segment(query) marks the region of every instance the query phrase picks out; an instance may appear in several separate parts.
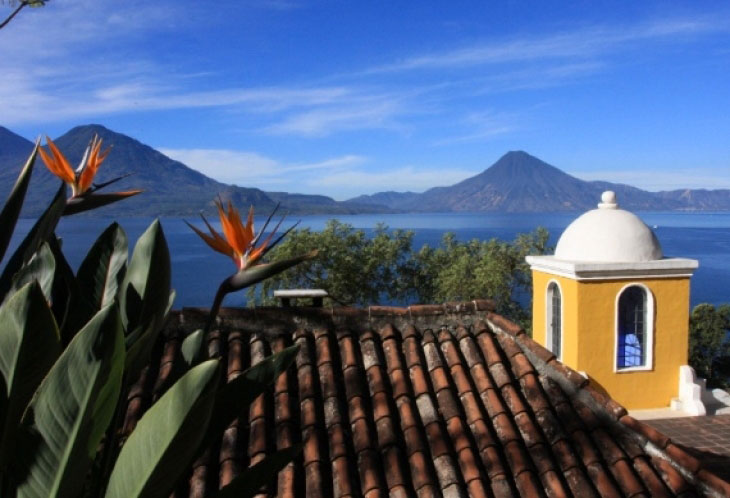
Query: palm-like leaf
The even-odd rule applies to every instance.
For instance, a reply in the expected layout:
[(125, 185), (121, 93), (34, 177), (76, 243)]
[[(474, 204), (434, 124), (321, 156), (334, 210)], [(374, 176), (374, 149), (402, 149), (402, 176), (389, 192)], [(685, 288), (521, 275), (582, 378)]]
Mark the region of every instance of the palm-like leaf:
[(190, 370), (181, 378), (147, 411), (123, 446), (110, 477), (106, 493), (106, 498), (146, 498), (167, 497), (181, 474), (190, 464), (198, 449), (211, 415), (220, 374), (218, 360), (209, 360)]
[(34, 281), (37, 281), (47, 301), (51, 302), (52, 296), (52, 289), (56, 266), (54, 256), (47, 242), (43, 244), (27, 263), (15, 274), (12, 280), (12, 285), (8, 295), (11, 295), (25, 285)]
[(21, 171), (11, 192), (0, 214), (0, 262), (2, 260), (11, 238), (22, 207), (26, 192), (29, 184), (34, 163), (37, 155), (40, 142), (40, 137), (36, 142), (35, 146), (25, 165)]
[(80, 265), (76, 275), (82, 292), (88, 301), (98, 310), (108, 305), (114, 301), (118, 290), (124, 278), (128, 254), (128, 247), (126, 235), (120, 226), (115, 222), (108, 227), (95, 242)]
[(37, 283), (30, 283), (11, 296), (0, 309), (0, 381), (3, 385), (0, 402), (0, 468), (4, 468), (14, 455), (15, 441), (17, 434), (17, 428), (24, 410), (30, 401), (36, 389), (61, 353), (61, 347), (59, 335), (53, 316)]
[(216, 398), (215, 408), (208, 431), (208, 438), (213, 438), (220, 435), (232, 422), (249, 408), (250, 404), (270, 386), (294, 361), (299, 350), (299, 346), (291, 346), (266, 358), (220, 388)]
[(111, 419), (120, 393), (124, 362), (124, 341), (116, 306), (108, 306), (95, 315), (70, 343), (41, 384), (23, 418), (14, 475), (18, 482), (17, 497), (74, 497), (80, 493), (90, 464), (105, 430)]
[(130, 378), (135, 378), (143, 366), (147, 363), (151, 349), (162, 327), (174, 300), (175, 293), (170, 290), (171, 276), (169, 250), (159, 220), (155, 220), (137, 241), (118, 295), (120, 309), (122, 310), (122, 319), (125, 329), (125, 340), (128, 352), (126, 369)]
[(204, 330), (198, 329), (187, 336), (183, 341), (181, 345), (181, 351), (183, 359), (188, 367), (193, 367), (200, 363), (205, 357), (205, 347), (206, 347)]
[(250, 467), (235, 478), (217, 494), (217, 498), (242, 498), (254, 496), (258, 493), (260, 488), (273, 478), (277, 473), (295, 458), (301, 450), (301, 444), (280, 450), (268, 456), (260, 462)]
[(12, 284), (13, 277), (22, 266), (29, 261), (42, 244), (52, 235), (61, 216), (65, 205), (65, 197), (66, 187), (62, 182), (54, 198), (48, 207), (37, 221), (8, 261), (5, 268), (0, 276), (0, 296), (4, 296), (8, 291)]

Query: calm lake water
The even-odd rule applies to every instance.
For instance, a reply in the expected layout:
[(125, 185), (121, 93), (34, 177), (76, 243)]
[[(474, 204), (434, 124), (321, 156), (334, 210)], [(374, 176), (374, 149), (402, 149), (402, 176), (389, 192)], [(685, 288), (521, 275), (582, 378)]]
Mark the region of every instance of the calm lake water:
[[(704, 302), (716, 304), (730, 302), (730, 213), (675, 213), (646, 212), (637, 214), (650, 226), (656, 226), (655, 231), (666, 256), (693, 258), (699, 260), (699, 268), (692, 279), (691, 290), (692, 305)], [(339, 220), (370, 233), (379, 222), (393, 229), (411, 229), (415, 231), (414, 246), (419, 247), (424, 244), (437, 245), (445, 232), (454, 232), (459, 240), (498, 238), (511, 241), (516, 234), (530, 231), (539, 225), (547, 228), (551, 235), (551, 245), (555, 245), (559, 236), (568, 224), (578, 216), (574, 213), (534, 214), (447, 213), (443, 214), (410, 214), (337, 216)], [(228, 258), (213, 252), (186, 226), (182, 219), (166, 218), (161, 221), (171, 250), (173, 285), (177, 292), (175, 308), (186, 306), (209, 306), (220, 281), (232, 273), (234, 266)], [(72, 267), (76, 269), (94, 240), (113, 220), (72, 217), (63, 219), (56, 232), (63, 238), (64, 251)], [(130, 241), (130, 252), (135, 241), (152, 220), (140, 218), (118, 220), (126, 232)], [(302, 216), (300, 226), (320, 231), (332, 216)], [(14, 244), (32, 227), (32, 220), (20, 220), (15, 235)], [(230, 306), (245, 305), (243, 292), (228, 296), (225, 304)]]

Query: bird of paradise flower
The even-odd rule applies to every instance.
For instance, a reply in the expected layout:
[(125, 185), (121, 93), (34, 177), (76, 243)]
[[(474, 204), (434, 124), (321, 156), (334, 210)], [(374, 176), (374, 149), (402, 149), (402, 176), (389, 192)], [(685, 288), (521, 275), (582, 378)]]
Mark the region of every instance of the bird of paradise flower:
[(259, 261), (297, 226), (298, 222), (293, 225), (272, 242), (272, 240), (286, 217), (281, 219), (263, 242), (259, 243), (273, 217), (279, 208), (278, 204), (268, 217), (263, 227), (257, 234), (254, 227), (254, 209), (252, 205), (244, 224), (238, 211), (229, 200), (226, 210), (220, 198), (215, 203), (223, 231), (222, 235), (216, 231), (201, 213), (201, 217), (210, 233), (206, 233), (186, 221), (189, 227), (205, 241), (212, 249), (229, 257), (235, 262), (238, 271), (224, 280), (220, 285), (212, 306), (205, 331), (207, 333), (216, 317), (225, 294), (249, 287), (286, 270), (306, 260), (312, 259), (318, 254), (317, 250), (292, 258), (263, 264)]
[(100, 189), (125, 178), (127, 175), (120, 176), (102, 184), (95, 184), (93, 181), (101, 164), (110, 152), (111, 148), (101, 151), (102, 139), (95, 135), (87, 147), (78, 168), (74, 171), (67, 159), (50, 138), (46, 137), (47, 144), (50, 151), (50, 155), (42, 147), (37, 150), (41, 158), (50, 172), (59, 178), (67, 185), (71, 187), (72, 193), (66, 202), (65, 215), (73, 214), (102, 206), (138, 194), (143, 191), (138, 189), (112, 193), (101, 194), (95, 193)]

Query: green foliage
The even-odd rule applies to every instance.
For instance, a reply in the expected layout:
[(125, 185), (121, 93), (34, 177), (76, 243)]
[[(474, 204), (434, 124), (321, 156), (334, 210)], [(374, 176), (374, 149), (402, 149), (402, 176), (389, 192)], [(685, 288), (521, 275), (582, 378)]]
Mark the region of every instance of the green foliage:
[(695, 306), (690, 316), (689, 355), (689, 363), (695, 370), (698, 375), (707, 379), (709, 385), (727, 387), (730, 383), (730, 342), (728, 338), (730, 334), (730, 304), (726, 304), (716, 307), (710, 304), (704, 303)]
[[(384, 224), (377, 227), (374, 236), (370, 238), (361, 230), (354, 230), (352, 226), (331, 219), (323, 231), (315, 232), (308, 228), (293, 231), (287, 240), (271, 252), (278, 259), (286, 259), (301, 253), (319, 249), (319, 255), (315, 260), (297, 266), (263, 282), (259, 288), (266, 303), (269, 299), (270, 290), (282, 288), (325, 288), (333, 300), (340, 304), (366, 304), (388, 300), (397, 300), (413, 292), (412, 244), (413, 232), (398, 230), (389, 233)], [(248, 297), (255, 297), (256, 293), (251, 289)]]
[(124, 347), (118, 311), (113, 305), (100, 311), (76, 336), (54, 364), (37, 390), (22, 419), (14, 463), (11, 468), (18, 481), (17, 492), (18, 497), (75, 496), (82, 491), (86, 475), (105, 430), (110, 421), (120, 393), (124, 359)]
[[(225, 384), (217, 359), (207, 360), (205, 331), (196, 331), (184, 341), (182, 353), (173, 367), (165, 393), (149, 408), (123, 446), (119, 440), (129, 385), (137, 379), (166, 321), (174, 299), (171, 289), (170, 256), (161, 224), (155, 220), (136, 243), (129, 262), (126, 233), (114, 222), (95, 241), (75, 275), (64, 256), (54, 230), (61, 216), (71, 214), (63, 183), (52, 202), (10, 258), (0, 278), (0, 497), (167, 497), (192, 460), (263, 392), (295, 360), (296, 346), (270, 357)], [(24, 199), (37, 148), (27, 162), (0, 216), (0, 260), (5, 253)], [(233, 275), (228, 292), (257, 281), (302, 260), (250, 267), (251, 273)], [(256, 478), (267, 480), (294, 457), (297, 447), (271, 456), (255, 468)], [(246, 496), (257, 491), (238, 478), (222, 490), (229, 495)]]
[(112, 498), (165, 496), (169, 495), (179, 476), (187, 467), (194, 456), (204, 435), (200, 428), (207, 426), (213, 409), (216, 389), (220, 381), (218, 360), (209, 360), (190, 370), (169, 389), (144, 415), (122, 449), (110, 478), (106, 496)]
[[(438, 247), (425, 245), (418, 250), (413, 249), (413, 232), (400, 230), (389, 231), (385, 225), (378, 225), (372, 238), (348, 225), (332, 220), (321, 233), (306, 229), (294, 231), (288, 239), (272, 252), (278, 258), (286, 258), (317, 248), (321, 251), (317, 259), (295, 267), (261, 284), (258, 296), (267, 303), (272, 289), (311, 287), (326, 289), (333, 300), (339, 303), (363, 305), (386, 301), (402, 303), (425, 303), (490, 298), (495, 300), (499, 311), (527, 326), (530, 313), (519, 304), (518, 297), (530, 297), (532, 275), (524, 259), (527, 254), (543, 254), (548, 251), (548, 232), (541, 227), (529, 234), (520, 234), (512, 243), (495, 239), (484, 241), (474, 240), (463, 242), (457, 241), (454, 234), (446, 234)], [(248, 294), (254, 301), (258, 294), (251, 289)]]

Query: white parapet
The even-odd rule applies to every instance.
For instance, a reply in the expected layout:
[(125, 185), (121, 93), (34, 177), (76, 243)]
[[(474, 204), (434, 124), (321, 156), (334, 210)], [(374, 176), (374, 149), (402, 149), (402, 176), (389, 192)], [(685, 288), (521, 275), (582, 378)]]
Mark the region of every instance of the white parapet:
[(707, 414), (702, 398), (706, 388), (706, 379), (698, 378), (693, 368), (688, 365), (681, 365), (679, 375), (679, 397), (673, 401), (671, 405), (673, 409), (680, 410), (688, 414), (698, 416)]

